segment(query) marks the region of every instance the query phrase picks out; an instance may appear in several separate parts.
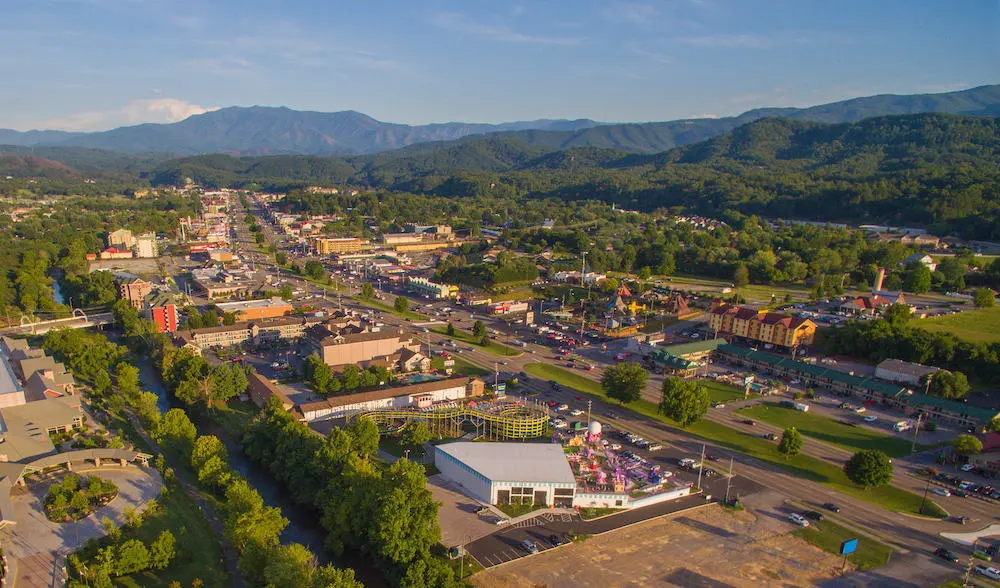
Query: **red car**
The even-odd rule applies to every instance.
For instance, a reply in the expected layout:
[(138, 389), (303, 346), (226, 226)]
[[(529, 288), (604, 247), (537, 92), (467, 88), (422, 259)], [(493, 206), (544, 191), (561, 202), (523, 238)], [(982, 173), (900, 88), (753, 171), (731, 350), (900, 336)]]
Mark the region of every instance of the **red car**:
[(440, 353), (439, 351), (439, 356), (443, 358), (447, 358), (451, 356), (450, 355), (447, 351), (441, 351)]
[(550, 401), (546, 404), (551, 408), (553, 408), (559, 405), (560, 403), (556, 401)]

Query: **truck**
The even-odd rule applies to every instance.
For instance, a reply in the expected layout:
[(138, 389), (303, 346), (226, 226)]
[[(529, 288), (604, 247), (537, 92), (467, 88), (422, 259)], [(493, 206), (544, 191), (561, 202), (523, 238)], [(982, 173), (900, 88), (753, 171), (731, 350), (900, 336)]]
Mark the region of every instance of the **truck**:
[(802, 412), (808, 412), (810, 407), (810, 405), (809, 404), (801, 403), (795, 403), (794, 406), (795, 409)]
[(906, 420), (897, 422), (893, 426), (894, 430), (898, 432), (903, 432), (912, 429), (914, 425), (911, 420)]

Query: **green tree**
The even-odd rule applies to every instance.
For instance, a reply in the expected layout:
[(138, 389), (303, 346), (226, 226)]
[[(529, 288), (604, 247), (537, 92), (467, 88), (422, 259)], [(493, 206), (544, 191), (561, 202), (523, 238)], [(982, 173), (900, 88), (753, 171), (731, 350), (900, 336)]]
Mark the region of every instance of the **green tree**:
[(289, 545), (278, 545), (268, 554), (267, 561), (263, 571), (263, 576), (267, 587), (279, 588), (284, 587), (309, 587), (316, 570), (316, 556), (302, 544), (294, 543)]
[(98, 397), (106, 397), (112, 388), (112, 381), (107, 371), (99, 371), (95, 376), (93, 382), (93, 392)]
[(180, 451), (187, 456), (191, 450), (197, 434), (196, 428), (182, 409), (176, 408), (169, 410), (157, 423), (155, 434), (159, 441), (167, 443)]
[(358, 452), (361, 456), (370, 456), (375, 454), (377, 450), (380, 436), (377, 424), (370, 418), (362, 417), (357, 419), (346, 429), (352, 440), (352, 445)]
[(710, 401), (707, 388), (703, 385), (697, 382), (674, 377), (667, 377), (664, 381), (662, 391), (662, 400), (658, 407), (658, 411), (675, 421), (683, 428), (695, 423), (703, 417), (709, 409)]
[(120, 576), (130, 574), (150, 568), (150, 553), (146, 546), (140, 541), (136, 539), (129, 539), (122, 543), (117, 550), (115, 564), (115, 573)]
[(201, 435), (195, 440), (192, 451), (191, 460), (191, 464), (195, 471), (200, 470), (205, 463), (212, 457), (218, 457), (225, 462), (228, 457), (228, 452), (224, 444), (215, 435)]
[(314, 260), (310, 260), (305, 263), (304, 268), (306, 275), (314, 280), (319, 281), (326, 277), (326, 272), (322, 263)]
[(423, 466), (406, 460), (398, 460), (391, 465), (384, 474), (372, 518), (370, 531), (376, 551), (376, 557), (394, 564), (404, 566), (415, 559), (429, 553), (431, 547), (441, 540), (441, 531), (438, 525), (438, 504), (426, 486), (426, 475)]
[(777, 450), (788, 459), (800, 453), (804, 443), (802, 434), (794, 427), (787, 427), (784, 431)]
[(275, 252), (275, 261), (277, 265), (282, 266), (286, 265), (288, 260), (286, 252), (281, 251)]
[(449, 322), (447, 326), (446, 332), (449, 337), (454, 337), (456, 333), (456, 330), (453, 324)]
[(130, 404), (134, 404), (138, 399), (140, 390), (139, 385), (139, 369), (124, 362), (119, 362), (116, 367), (116, 378), (119, 390), (121, 393)]
[(393, 306), (395, 311), (399, 313), (406, 313), (409, 309), (409, 300), (404, 296), (397, 296), (394, 302)]
[(225, 312), (223, 315), (223, 325), (231, 326), (235, 324), (237, 318), (235, 313), (231, 312)]
[(490, 337), (486, 334), (485, 334), (479, 339), (478, 344), (480, 346), (485, 347), (489, 346), (490, 342)]
[(939, 370), (924, 377), (924, 383), (930, 395), (936, 396), (949, 399), (956, 399), (964, 397), (968, 392), (970, 388), (967, 377), (961, 372), (952, 372), (945, 370)]
[(475, 338), (480, 339), (487, 334), (487, 330), (485, 324), (480, 320), (476, 320), (473, 326), (472, 333)]
[(413, 447), (419, 447), (431, 440), (431, 432), (426, 422), (422, 421), (412, 421), (402, 428), (399, 435), (400, 443), (406, 446)]
[(932, 278), (931, 272), (929, 268), (923, 265), (919, 265), (908, 272), (902, 286), (904, 290), (916, 294), (920, 294), (928, 292), (931, 288)]
[(155, 428), (155, 423), (160, 419), (160, 414), (158, 404), (159, 399), (154, 392), (142, 391), (133, 406), (136, 411), (145, 424), (151, 428)]
[(175, 555), (175, 536), (168, 530), (163, 530), (149, 547), (150, 563), (151, 567), (155, 569), (165, 569), (173, 559)]
[(652, 270), (647, 266), (643, 266), (640, 270), (638, 274), (639, 279), (644, 281), (650, 279), (652, 275)]
[(735, 287), (740, 288), (746, 287), (749, 283), (749, 270), (747, 266), (741, 263), (742, 264), (737, 265), (732, 274), (732, 280)]
[(954, 438), (952, 442), (952, 447), (954, 451), (964, 456), (968, 456), (977, 454), (981, 452), (983, 448), (981, 441), (973, 435), (963, 434)]
[(360, 386), (360, 369), (355, 365), (346, 365), (343, 370), (343, 386), (348, 390), (354, 390)]
[(993, 291), (988, 288), (979, 288), (973, 291), (973, 299), (974, 305), (978, 308), (991, 308), (995, 306), (995, 296)]
[(867, 488), (885, 486), (891, 481), (893, 470), (890, 457), (882, 451), (866, 449), (856, 453), (846, 462), (844, 469), (846, 476), (857, 485)]
[(604, 392), (608, 397), (618, 401), (622, 405), (639, 400), (646, 385), (648, 373), (640, 364), (623, 362), (609, 367), (602, 372), (601, 385)]
[(912, 311), (910, 307), (904, 304), (897, 304), (899, 303), (890, 305), (882, 314), (883, 318), (891, 325), (898, 328), (906, 326), (911, 318), (912, 314)]
[(283, 284), (280, 290), (280, 296), (283, 300), (288, 301), (292, 300), (293, 296), (292, 287), (288, 284)]
[(374, 296), (374, 290), (373, 286), (369, 283), (366, 282), (361, 285), (360, 294), (360, 298), (364, 300), (371, 300)]
[(204, 485), (216, 491), (222, 490), (227, 487), (233, 478), (234, 473), (225, 460), (217, 455), (214, 455), (203, 462), (200, 468), (197, 472), (198, 481)]

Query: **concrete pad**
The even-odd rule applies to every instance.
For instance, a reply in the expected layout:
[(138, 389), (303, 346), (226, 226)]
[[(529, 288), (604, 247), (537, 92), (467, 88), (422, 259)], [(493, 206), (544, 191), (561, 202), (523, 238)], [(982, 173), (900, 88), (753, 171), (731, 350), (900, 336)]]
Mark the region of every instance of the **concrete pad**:
[(949, 533), (943, 532), (939, 534), (947, 539), (970, 546), (972, 546), (977, 539), (990, 536), (1000, 536), (1000, 524), (992, 524), (987, 527), (977, 531), (965, 533)]
[(459, 486), (439, 474), (428, 477), (428, 488), (434, 496), (435, 500), (441, 503), (438, 520), (442, 531), (442, 544), (448, 547), (466, 544), (496, 531), (500, 528), (491, 521), (495, 518), (491, 515), (488, 519), (477, 515), (476, 510), (483, 506), (480, 502), (465, 495), (461, 491)]

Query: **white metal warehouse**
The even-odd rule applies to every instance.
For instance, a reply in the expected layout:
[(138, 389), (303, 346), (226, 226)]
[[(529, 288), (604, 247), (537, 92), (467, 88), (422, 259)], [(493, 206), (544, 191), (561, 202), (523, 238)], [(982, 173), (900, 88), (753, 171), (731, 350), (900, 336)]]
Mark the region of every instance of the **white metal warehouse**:
[(435, 446), (435, 464), (444, 476), (462, 485), (470, 496), (490, 504), (524, 503), (572, 507), (577, 484), (561, 445), (551, 443), (477, 442), (456, 442)]

